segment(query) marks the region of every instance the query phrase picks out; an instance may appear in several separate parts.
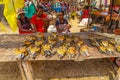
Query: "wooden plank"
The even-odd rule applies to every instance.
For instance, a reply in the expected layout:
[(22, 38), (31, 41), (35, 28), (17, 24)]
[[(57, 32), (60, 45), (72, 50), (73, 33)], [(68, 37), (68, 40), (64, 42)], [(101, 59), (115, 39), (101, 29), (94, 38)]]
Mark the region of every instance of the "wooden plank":
[(9, 61), (7, 62), (12, 61), (17, 61), (16, 58), (16, 54), (14, 53), (14, 49), (10, 48), (10, 49), (1, 48), (0, 51), (0, 62), (5, 62)]
[(18, 63), (17, 61), (18, 65), (22, 78), (22, 80), (27, 80), (25, 74), (22, 64), (22, 62), (18, 61)]
[[(19, 35), (15, 34), (13, 35), (0, 35), (0, 43), (3, 43), (1, 44), (0, 45), (0, 62), (4, 62), (17, 61), (16, 59), (16, 55), (14, 51), (15, 48), (19, 47), (21, 42), (27, 40), (26, 38), (30, 36), (31, 35)], [(116, 57), (120, 57), (120, 53), (119, 53), (115, 51), (115, 54), (114, 55), (110, 55), (100, 54), (97, 49), (90, 47), (89, 50), (90, 56), (88, 57), (84, 56), (76, 57), (72, 60), (80, 60), (89, 59), (104, 58)], [(57, 54), (52, 57), (48, 58), (44, 58), (40, 53), (40, 56), (39, 54), (35, 60), (61, 60), (59, 59)], [(81, 38), (83, 39), (87, 39), (88, 37), (87, 33), (80, 33)], [(65, 56), (62, 60), (71, 60), (67, 57), (69, 56)], [(34, 61), (34, 59), (29, 59), (30, 61)], [(10, 37), (12, 36), (12, 40)], [(14, 39), (16, 40), (13, 40)]]
[(23, 67), (25, 72), (26, 78), (28, 80), (34, 80), (33, 75), (33, 71), (32, 67), (31, 62), (27, 61), (23, 61), (22, 64)]

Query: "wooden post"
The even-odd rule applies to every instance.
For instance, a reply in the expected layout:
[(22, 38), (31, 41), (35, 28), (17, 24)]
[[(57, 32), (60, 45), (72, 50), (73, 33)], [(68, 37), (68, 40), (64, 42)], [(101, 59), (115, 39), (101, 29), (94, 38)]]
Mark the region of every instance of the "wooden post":
[(90, 1), (88, 5), (89, 5), (89, 12), (88, 23), (87, 28), (90, 29), (90, 24), (91, 14), (92, 8), (91, 4), (91, 0)]
[(24, 61), (23, 60), (22, 65), (24, 68), (25, 73), (27, 80), (34, 80), (33, 75), (33, 71), (32, 66), (30, 61)]
[(22, 79), (22, 80), (26, 80), (26, 78), (23, 67), (22, 66), (22, 62), (20, 61), (16, 62), (18, 63), (18, 67), (19, 67)]
[(112, 25), (112, 21), (113, 23), (112, 19), (112, 15), (114, 2), (116, 0), (112, 0), (111, 3), (112, 4), (110, 8), (111, 8), (110, 11), (110, 21), (108, 29), (110, 29)]
[(100, 0), (100, 4), (99, 6), (100, 10), (101, 8), (102, 3), (101, 5), (102, 1), (102, 0)]
[(120, 66), (117, 72), (117, 74), (114, 80), (120, 80)]

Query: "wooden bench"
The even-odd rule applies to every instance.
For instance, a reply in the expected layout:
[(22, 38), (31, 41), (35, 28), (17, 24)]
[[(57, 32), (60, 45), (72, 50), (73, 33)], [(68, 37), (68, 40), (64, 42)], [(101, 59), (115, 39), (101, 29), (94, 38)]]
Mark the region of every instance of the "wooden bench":
[[(51, 60), (49, 61), (53, 60), (57, 60), (60, 61), (60, 58), (59, 60), (58, 55), (54, 55), (53, 57), (47, 59), (42, 56), (43, 55), (39, 55), (35, 58), (37, 59), (28, 58), (30, 59), (25, 59), (22, 61), (16, 60), (16, 55), (14, 51), (14, 49), (21, 46), (20, 44), (24, 41), (30, 36), (28, 35), (21, 35), (17, 34), (13, 34), (11, 35), (0, 35), (0, 62), (17, 62), (20, 70), (21, 71), (22, 79), (23, 80), (34, 80), (33, 72), (33, 68), (32, 67), (31, 62), (38, 61), (49, 60), (47, 61)], [(73, 59), (71, 60), (76, 61), (83, 61), (89, 59), (93, 59), (104, 58), (119, 57), (120, 57), (120, 53), (116, 52), (114, 52), (114, 55), (110, 55), (100, 54), (98, 50), (94, 48), (89, 48), (89, 52), (90, 56), (88, 57), (84, 56), (76, 57)], [(83, 33), (84, 34), (80, 34), (81, 38), (87, 38), (84, 36), (88, 36), (87, 35)], [(62, 60), (70, 60), (69, 58), (65, 56)], [(118, 78), (120, 78), (120, 70), (118, 70)]]

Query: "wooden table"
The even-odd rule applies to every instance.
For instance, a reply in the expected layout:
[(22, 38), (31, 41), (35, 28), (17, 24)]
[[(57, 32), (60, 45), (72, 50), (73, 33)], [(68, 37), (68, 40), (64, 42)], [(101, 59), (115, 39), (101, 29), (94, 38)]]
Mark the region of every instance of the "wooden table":
[(104, 12), (106, 11), (95, 11), (91, 13), (97, 16), (101, 16), (104, 17), (109, 15), (110, 14), (106, 15), (100, 13)]
[[(20, 70), (21, 71), (22, 79), (23, 80), (34, 80), (33, 71), (31, 64), (31, 62), (35, 61), (50, 60), (61, 60), (57, 57), (59, 56), (57, 55), (52, 56), (54, 57), (48, 58), (47, 59), (40, 55), (37, 56), (36, 59), (31, 59), (33, 58), (26, 59), (22, 61), (16, 60), (16, 55), (14, 51), (14, 49), (21, 46), (20, 44), (24, 41), (30, 36), (28, 35), (23, 35), (13, 34), (11, 35), (0, 35), (0, 62), (17, 62)], [(77, 61), (82, 61), (87, 59), (91, 59), (104, 58), (116, 57), (120, 57), (120, 53), (116, 52), (114, 52), (114, 55), (110, 55), (100, 54), (97, 49), (93, 48), (89, 48), (90, 57), (89, 55), (89, 57), (83, 56), (77, 57), (72, 60)], [(120, 74), (120, 70), (118, 70), (118, 74), (119, 73), (117, 76), (119, 77), (119, 79), (115, 79), (118, 80), (120, 80)], [(65, 58), (61, 59), (62, 60), (70, 60), (66, 55)], [(81, 37), (83, 37), (87, 34), (82, 34)]]
[[(110, 14), (105, 15), (100, 13), (104, 12), (106, 11), (95, 11), (91, 13), (94, 15), (100, 17), (104, 17), (106, 19), (104, 20), (108, 22), (109, 20), (110, 22)], [(117, 17), (119, 15), (115, 14), (112, 14), (112, 20), (116, 20), (116, 17), (117, 19), (118, 20), (120, 20), (120, 15), (118, 18)]]
[(117, 15), (115, 16), (114, 17), (113, 15), (112, 20), (116, 21), (120, 21), (120, 15), (117, 19)]

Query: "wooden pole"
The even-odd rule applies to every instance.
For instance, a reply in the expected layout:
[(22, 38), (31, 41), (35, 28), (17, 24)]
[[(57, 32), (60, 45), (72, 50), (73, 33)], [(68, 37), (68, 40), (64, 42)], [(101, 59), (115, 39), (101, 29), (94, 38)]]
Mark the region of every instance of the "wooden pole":
[(101, 9), (101, 6), (102, 0), (100, 0), (100, 4), (99, 8)]
[(112, 4), (110, 11), (110, 22), (112, 19), (112, 15), (114, 3), (114, 0), (112, 0), (111, 4)]
[(111, 1), (110, 13), (110, 21), (108, 29), (109, 28), (110, 30), (112, 23), (112, 14), (113, 10), (114, 0)]
[(91, 0), (90, 0), (89, 7), (89, 13), (88, 22), (87, 28), (91, 29), (90, 28), (90, 24), (89, 23), (90, 23), (91, 13), (91, 7), (90, 3), (91, 5)]

